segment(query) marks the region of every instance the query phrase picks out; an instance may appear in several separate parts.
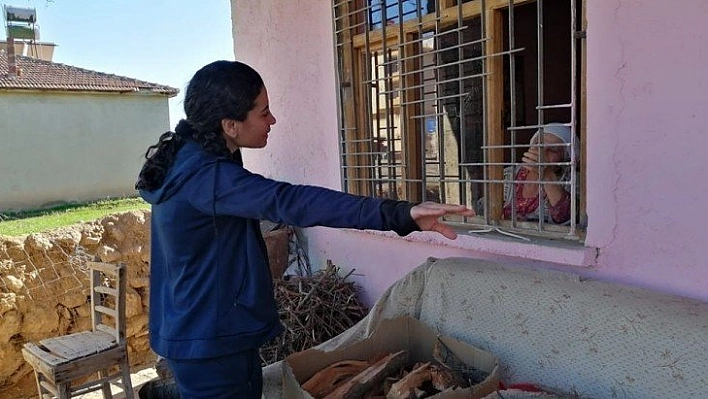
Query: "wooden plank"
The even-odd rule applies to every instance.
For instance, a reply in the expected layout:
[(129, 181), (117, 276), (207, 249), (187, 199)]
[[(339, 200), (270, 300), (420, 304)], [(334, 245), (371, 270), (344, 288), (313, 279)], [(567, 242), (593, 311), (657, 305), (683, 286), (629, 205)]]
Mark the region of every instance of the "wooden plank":
[(86, 347), (77, 349), (73, 343), (70, 336), (65, 336), (63, 340), (51, 339), (53, 340), (46, 340), (41, 342), (44, 347), (55, 356), (69, 360), (79, 358), (89, 354), (97, 353), (97, 351), (85, 348)]
[(345, 360), (333, 364), (319, 371), (301, 386), (314, 397), (319, 398), (328, 395), (350, 379), (361, 372), (365, 369), (370, 366), (369, 362), (356, 360)]
[(54, 385), (47, 381), (40, 381), (39, 383), (40, 385), (42, 390), (45, 390), (49, 392), (58, 397), (59, 393), (58, 389)]
[(72, 391), (76, 394), (80, 392), (83, 394), (95, 391), (102, 389), (101, 384), (110, 382), (121, 378), (121, 374), (119, 370), (118, 372), (93, 380), (89, 381), (80, 385), (72, 386)]
[(409, 399), (412, 391), (413, 392), (427, 381), (431, 381), (432, 378), (431, 373), (431, 363), (427, 362), (416, 368), (402, 378), (397, 382), (393, 384), (390, 390), (387, 394), (387, 399)]
[(93, 270), (97, 270), (114, 278), (118, 276), (118, 270), (124, 266), (121, 264), (115, 264), (103, 262), (96, 262), (90, 261), (86, 263), (88, 267)]
[(371, 117), (371, 85), (362, 82), (366, 75), (366, 69), (371, 67), (371, 59), (367, 57), (366, 51), (354, 50), (354, 76), (359, 77), (354, 79), (354, 104), (359, 104), (355, 108), (355, 124), (356, 128), (353, 132), (353, 138), (358, 141), (353, 145), (355, 153), (355, 165), (367, 167), (350, 170), (350, 173), (354, 172), (354, 176), (357, 180), (355, 183), (357, 189), (356, 193), (361, 195), (372, 196), (368, 181), (372, 178), (371, 168), (367, 168), (372, 165), (370, 156), (362, 153), (370, 151), (369, 145), (365, 140), (371, 137), (370, 126), (368, 121)]
[(91, 269), (90, 275), (91, 301), (91, 312), (92, 326), (95, 330), (95, 326), (101, 323), (101, 314), (96, 312), (95, 307), (100, 301), (100, 295), (98, 295), (95, 289), (96, 287), (101, 285), (101, 272), (99, 268), (105, 266), (96, 262), (91, 262), (93, 263), (89, 263), (89, 267), (93, 266), (97, 266)]
[(94, 289), (95, 291), (105, 295), (109, 295), (113, 297), (117, 298), (119, 294), (117, 289), (109, 287), (101, 286), (96, 286)]
[(368, 391), (381, 382), (389, 375), (397, 371), (404, 366), (408, 358), (408, 350), (404, 350), (387, 355), (374, 364), (325, 397), (325, 399), (346, 399), (361, 398)]
[(94, 307), (95, 311), (99, 312), (105, 315), (112, 316), (110, 317), (116, 318), (117, 314), (116, 310), (103, 306), (99, 305), (95, 305)]
[(50, 352), (56, 356), (67, 359), (76, 359), (100, 352), (113, 346), (117, 345), (114, 339), (111, 335), (101, 332), (84, 332), (53, 338), (47, 339), (40, 341), (41, 345), (45, 347)]
[(433, 386), (440, 391), (444, 391), (451, 388), (460, 387), (466, 387), (470, 384), (462, 378), (461, 373), (453, 373), (453, 370), (441, 362), (439, 363), (434, 363), (431, 367), (430, 374), (431, 372), (431, 381)]
[(26, 343), (22, 350), (24, 358), (32, 367), (41, 371), (46, 371), (45, 365), (54, 366), (66, 362), (67, 359), (56, 356), (40, 348), (36, 345), (32, 343)]
[(127, 355), (127, 349), (123, 346), (118, 346), (97, 354), (92, 355), (59, 365), (53, 368), (53, 374), (56, 381), (64, 381), (71, 380), (91, 374), (103, 369), (107, 369), (111, 367), (120, 365)]
[(126, 334), (126, 326), (127, 322), (126, 317), (126, 303), (127, 281), (127, 271), (126, 267), (121, 267), (118, 272), (118, 275), (116, 279), (116, 287), (119, 293), (116, 303), (117, 318), (115, 320), (116, 324), (116, 328), (119, 334), (115, 336), (116, 340), (119, 344), (125, 344)]
[[(487, 95), (487, 128), (488, 144), (492, 146), (499, 146), (504, 144), (503, 108), (504, 101), (503, 82), (503, 60), (501, 56), (496, 56), (485, 60), (488, 75), (486, 79)], [(504, 18), (501, 10), (492, 9), (487, 11), (486, 18), (486, 30), (485, 34), (488, 40), (485, 54), (493, 54), (503, 52), (503, 44)], [(486, 208), (489, 213), (491, 220), (496, 221), (501, 218), (503, 207), (503, 185), (494, 183), (488, 186), (488, 196), (486, 200)], [(502, 148), (488, 149), (488, 162), (499, 165), (504, 160)], [(503, 180), (503, 166), (487, 166), (487, 175), (489, 180)]]

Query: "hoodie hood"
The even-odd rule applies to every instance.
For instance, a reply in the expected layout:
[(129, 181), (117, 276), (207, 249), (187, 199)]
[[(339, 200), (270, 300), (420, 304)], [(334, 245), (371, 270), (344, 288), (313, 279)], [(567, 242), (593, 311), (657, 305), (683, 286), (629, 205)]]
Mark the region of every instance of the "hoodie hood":
[(187, 140), (183, 147), (178, 151), (177, 156), (173, 165), (168, 172), (163, 183), (159, 188), (152, 191), (139, 190), (141, 197), (147, 202), (154, 205), (164, 202), (173, 196), (188, 181), (205, 166), (217, 162), (220, 158), (209, 154), (204, 151), (199, 144), (191, 140)]

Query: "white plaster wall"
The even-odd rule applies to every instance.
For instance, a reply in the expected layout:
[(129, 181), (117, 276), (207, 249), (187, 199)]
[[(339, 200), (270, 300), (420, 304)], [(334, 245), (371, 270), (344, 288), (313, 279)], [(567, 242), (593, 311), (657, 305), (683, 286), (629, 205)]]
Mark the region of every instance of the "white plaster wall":
[(66, 94), (1, 92), (0, 100), (0, 210), (13, 210), (33, 208), (61, 202), (94, 200), (109, 197), (137, 195), (133, 187), (147, 147), (156, 142), (160, 134), (169, 129), (167, 97), (130, 94), (96, 94), (84, 93)]
[[(306, 229), (309, 253), (316, 267), (328, 259), (345, 268), (355, 268), (366, 301), (374, 301), (388, 285), (431, 256), (464, 256), (493, 259), (538, 267), (570, 269), (594, 277), (622, 281), (708, 300), (708, 270), (704, 267), (708, 252), (708, 235), (704, 233), (708, 215), (702, 210), (708, 183), (699, 173), (708, 168), (708, 158), (702, 151), (708, 147), (708, 115), (701, 111), (708, 102), (708, 79), (704, 79), (708, 58), (708, 29), (701, 19), (708, 10), (708, 3), (702, 0), (685, 0), (681, 6), (660, 0), (636, 1), (588, 1), (588, 135), (587, 161), (589, 226), (585, 246), (522, 242), (501, 237), (462, 235), (454, 242), (429, 233), (416, 233), (402, 240), (389, 233), (368, 233), (322, 228)], [(278, 179), (340, 188), (334, 53), (331, 26), (331, 2), (327, 0), (231, 0), (236, 58), (255, 66), (263, 75), (271, 97), (271, 107), (278, 120), (266, 149), (244, 154), (248, 168)]]

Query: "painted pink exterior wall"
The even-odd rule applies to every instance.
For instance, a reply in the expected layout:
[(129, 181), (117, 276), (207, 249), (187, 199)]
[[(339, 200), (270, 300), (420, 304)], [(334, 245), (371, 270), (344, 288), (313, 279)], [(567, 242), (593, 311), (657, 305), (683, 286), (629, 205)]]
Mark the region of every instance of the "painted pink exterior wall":
[(600, 248), (597, 272), (612, 278), (645, 284), (665, 290), (708, 299), (708, 213), (704, 209), (708, 183), (703, 174), (708, 168), (708, 156), (703, 152), (708, 146), (708, 77), (708, 27), (704, 18), (708, 10), (708, 2), (701, 0), (684, 0), (679, 2), (651, 1), (588, 1), (588, 149), (588, 204), (589, 224), (586, 244)]
[[(462, 234), (455, 242), (427, 233), (416, 233), (403, 239), (391, 234), (317, 228), (306, 229), (308, 251), (315, 267), (329, 259), (345, 269), (354, 268), (366, 302), (372, 303), (388, 286), (429, 257), (461, 256), (508, 261), (525, 266), (571, 269), (585, 275), (629, 283), (708, 300), (708, 233), (708, 214), (702, 207), (708, 184), (700, 173), (708, 168), (708, 113), (704, 111), (708, 102), (708, 27), (701, 19), (708, 14), (708, 3), (703, 0), (683, 0), (680, 5), (660, 0), (630, 1), (587, 1), (588, 32), (588, 85), (587, 202), (589, 221), (585, 246), (556, 243), (523, 243), (509, 238)], [(244, 153), (246, 165), (267, 177), (340, 189), (335, 69), (330, 0), (232, 0), (233, 33), (236, 58), (259, 69), (267, 83), (273, 112), (278, 120), (266, 149)]]

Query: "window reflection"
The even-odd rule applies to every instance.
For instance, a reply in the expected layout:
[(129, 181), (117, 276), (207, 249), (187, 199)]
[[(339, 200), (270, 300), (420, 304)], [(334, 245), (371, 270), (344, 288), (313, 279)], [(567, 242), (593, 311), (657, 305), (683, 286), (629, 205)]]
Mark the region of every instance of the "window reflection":
[(396, 0), (369, 0), (369, 27), (373, 30), (382, 28), (382, 21), (386, 21), (387, 25), (397, 24), (402, 21), (406, 21), (416, 19), (420, 15), (430, 14), (435, 12), (435, 0), (409, 0), (400, 2)]

